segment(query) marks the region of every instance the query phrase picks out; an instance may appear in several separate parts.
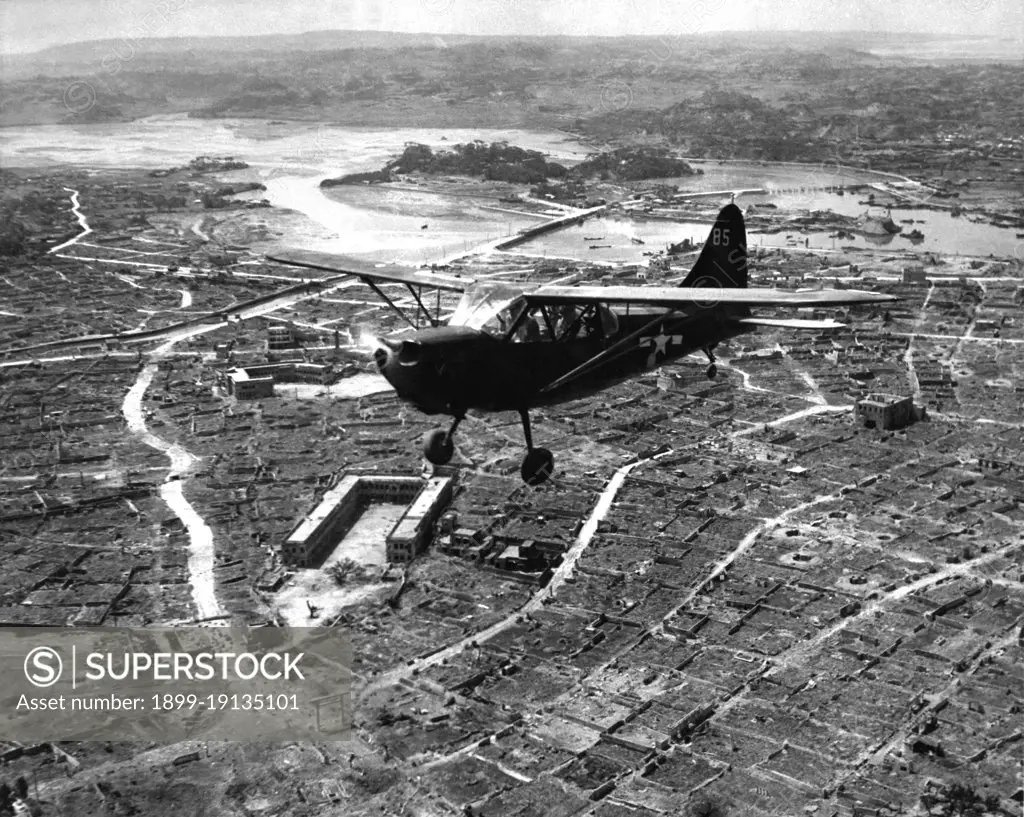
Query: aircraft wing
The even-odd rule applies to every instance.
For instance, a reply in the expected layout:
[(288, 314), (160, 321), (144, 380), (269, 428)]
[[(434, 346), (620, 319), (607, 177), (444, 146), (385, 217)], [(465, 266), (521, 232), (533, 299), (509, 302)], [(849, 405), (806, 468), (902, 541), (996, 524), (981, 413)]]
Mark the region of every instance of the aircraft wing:
[(691, 305), (704, 308), (720, 305), (732, 305), (754, 307), (790, 307), (839, 306), (872, 303), (886, 303), (898, 300), (895, 296), (858, 290), (815, 290), (795, 291), (791, 290), (705, 287), (589, 286), (543, 286), (525, 294), (528, 304), (536, 305), (579, 304), (594, 303), (617, 304), (626, 303), (662, 306), (668, 308), (684, 308)]
[(398, 283), (459, 292), (463, 292), (472, 283), (473, 279), (390, 265), (376, 265), (364, 259), (357, 259), (341, 255), (298, 249), (292, 249), (266, 255), (268, 261), (294, 266), (340, 274), (351, 275), (376, 283)]
[(836, 329), (843, 328), (847, 325), (829, 319), (817, 320), (793, 319), (751, 318), (739, 318), (736, 322), (744, 325), (761, 326), (783, 328), (813, 330)]

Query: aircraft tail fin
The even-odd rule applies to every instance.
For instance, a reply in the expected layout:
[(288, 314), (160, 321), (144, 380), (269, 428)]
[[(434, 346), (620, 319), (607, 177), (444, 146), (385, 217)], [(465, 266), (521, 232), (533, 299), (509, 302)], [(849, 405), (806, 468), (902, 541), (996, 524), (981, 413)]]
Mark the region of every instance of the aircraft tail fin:
[(744, 220), (740, 208), (731, 202), (721, 210), (696, 263), (680, 286), (685, 287), (747, 288), (747, 244)]

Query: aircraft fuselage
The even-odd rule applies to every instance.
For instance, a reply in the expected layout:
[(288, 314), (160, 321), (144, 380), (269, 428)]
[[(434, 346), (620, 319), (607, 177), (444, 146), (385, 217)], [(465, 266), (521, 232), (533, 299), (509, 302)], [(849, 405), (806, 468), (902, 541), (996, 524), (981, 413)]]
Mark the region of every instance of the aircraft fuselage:
[[(519, 410), (568, 401), (596, 392), (610, 384), (640, 374), (751, 330), (733, 319), (746, 315), (746, 310), (719, 306), (672, 312), (652, 307), (635, 307), (615, 313), (618, 325), (612, 334), (596, 333), (568, 338), (518, 341), (494, 337), (486, 332), (457, 325), (425, 329), (404, 340), (414, 342), (378, 356), (377, 361), (382, 373), (394, 387), (399, 397), (426, 413), (460, 416), (472, 408), (487, 411)], [(611, 352), (608, 358), (569, 380), (564, 386), (545, 388), (607, 350)]]

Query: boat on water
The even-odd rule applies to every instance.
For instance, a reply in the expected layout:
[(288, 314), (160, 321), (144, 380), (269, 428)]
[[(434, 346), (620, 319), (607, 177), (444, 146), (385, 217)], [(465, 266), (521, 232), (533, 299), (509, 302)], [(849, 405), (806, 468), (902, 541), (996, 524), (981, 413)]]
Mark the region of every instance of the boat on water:
[(646, 242), (640, 239), (635, 237), (631, 237), (631, 239), (632, 243), (638, 245), (642, 245)]
[(1019, 239), (1024, 238), (1024, 233), (1020, 232), (1019, 232), (1014, 235)]
[(607, 248), (611, 248), (612, 245), (608, 244), (603, 244), (605, 245), (591, 245), (590, 244), (589, 249), (594, 250), (592, 249)]
[(583, 237), (583, 240), (588, 241), (595, 241), (604, 239), (603, 235), (600, 237)]
[(916, 229), (904, 234), (904, 238), (905, 237), (916, 243), (922, 241), (925, 236), (920, 230)]

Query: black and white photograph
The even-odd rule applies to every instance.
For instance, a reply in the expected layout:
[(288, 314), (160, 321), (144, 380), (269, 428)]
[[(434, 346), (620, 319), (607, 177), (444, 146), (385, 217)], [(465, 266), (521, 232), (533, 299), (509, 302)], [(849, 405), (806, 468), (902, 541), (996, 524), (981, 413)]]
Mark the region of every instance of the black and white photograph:
[(0, 817), (1024, 817), (1024, 3), (1005, 0), (0, 0)]

